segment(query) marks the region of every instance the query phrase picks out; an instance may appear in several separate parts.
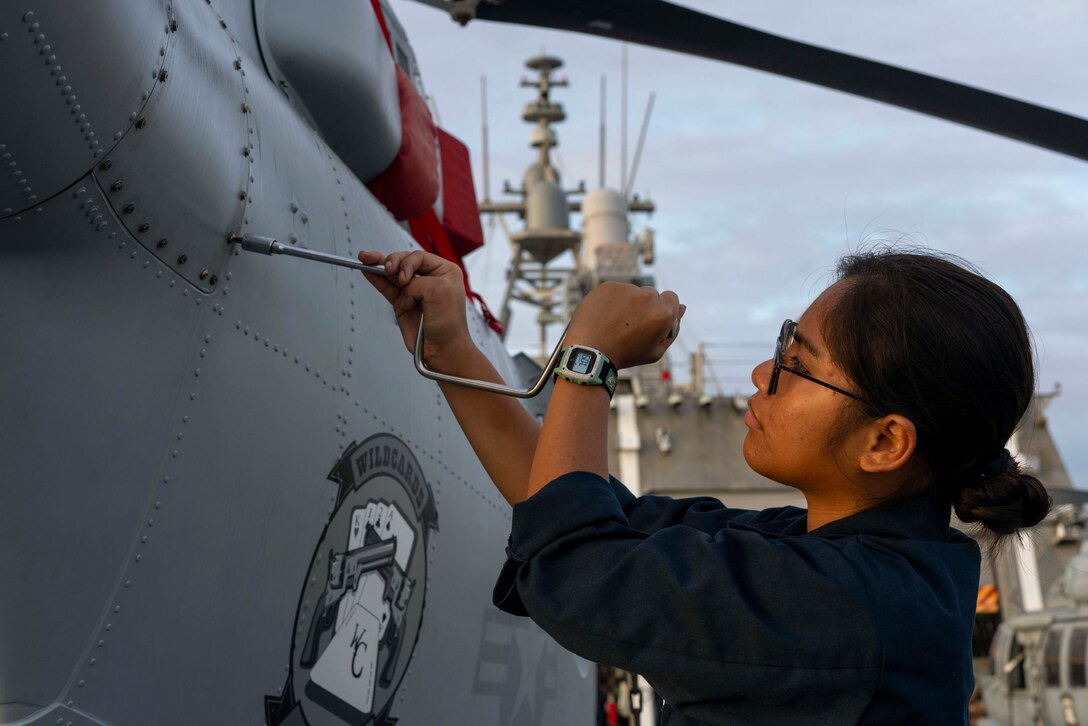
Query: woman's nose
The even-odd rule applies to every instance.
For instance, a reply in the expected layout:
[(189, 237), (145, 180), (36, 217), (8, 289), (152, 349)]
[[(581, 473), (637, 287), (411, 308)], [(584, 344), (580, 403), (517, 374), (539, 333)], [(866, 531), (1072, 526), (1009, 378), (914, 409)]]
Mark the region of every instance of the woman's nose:
[(766, 394), (768, 388), (773, 367), (773, 361), (769, 359), (753, 368), (751, 379), (758, 391)]

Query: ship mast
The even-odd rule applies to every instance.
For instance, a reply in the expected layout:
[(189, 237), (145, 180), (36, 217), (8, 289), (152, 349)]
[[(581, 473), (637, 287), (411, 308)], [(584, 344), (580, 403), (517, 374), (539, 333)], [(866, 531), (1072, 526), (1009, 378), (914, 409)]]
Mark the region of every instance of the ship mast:
[[(509, 327), (512, 301), (517, 300), (540, 309), (536, 318), (540, 329), (540, 361), (546, 360), (550, 351), (547, 341), (547, 326), (566, 321), (555, 309), (561, 305), (560, 293), (566, 280), (579, 269), (578, 252), (581, 234), (571, 229), (569, 215), (579, 205), (568, 200), (570, 196), (585, 193), (584, 183), (574, 190), (563, 190), (559, 172), (552, 163), (550, 150), (559, 144), (553, 126), (566, 118), (562, 105), (550, 99), (551, 89), (568, 86), (566, 79), (556, 79), (552, 73), (563, 65), (557, 57), (542, 55), (527, 60), (526, 66), (538, 73), (535, 80), (524, 79), (520, 85), (538, 90), (538, 97), (526, 105), (522, 115), (523, 120), (534, 125), (530, 133), (530, 146), (538, 151), (536, 161), (527, 168), (520, 187), (514, 188), (505, 182), (503, 192), (521, 198), (516, 202), (492, 202), (486, 199), (479, 205), (482, 213), (500, 214), (514, 212), (525, 222), (524, 229), (508, 234), (512, 249), (512, 259), (500, 315), (504, 330)], [(568, 249), (575, 257), (575, 268), (559, 268), (550, 264)]]

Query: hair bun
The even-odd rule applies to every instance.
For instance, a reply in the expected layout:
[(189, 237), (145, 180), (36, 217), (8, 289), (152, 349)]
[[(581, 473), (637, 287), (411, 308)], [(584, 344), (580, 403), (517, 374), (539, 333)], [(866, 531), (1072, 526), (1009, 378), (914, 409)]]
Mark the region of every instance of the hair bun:
[(992, 478), (977, 484), (972, 483), (960, 489), (952, 501), (957, 516), (964, 522), (977, 522), (994, 533), (1000, 535), (1010, 534), (1019, 529), (1034, 526), (1045, 517), (1051, 506), (1051, 498), (1043, 484), (1035, 477), (1022, 472), (1015, 459), (1010, 459), (1006, 469)]

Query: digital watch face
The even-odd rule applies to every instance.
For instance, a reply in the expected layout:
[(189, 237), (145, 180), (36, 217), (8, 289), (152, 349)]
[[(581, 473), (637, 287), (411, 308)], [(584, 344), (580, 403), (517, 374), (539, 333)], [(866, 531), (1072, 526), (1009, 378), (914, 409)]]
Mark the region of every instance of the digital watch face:
[(594, 353), (584, 350), (575, 348), (572, 353), (570, 362), (568, 363), (568, 367), (571, 372), (579, 374), (588, 374), (592, 368), (593, 363), (596, 357)]

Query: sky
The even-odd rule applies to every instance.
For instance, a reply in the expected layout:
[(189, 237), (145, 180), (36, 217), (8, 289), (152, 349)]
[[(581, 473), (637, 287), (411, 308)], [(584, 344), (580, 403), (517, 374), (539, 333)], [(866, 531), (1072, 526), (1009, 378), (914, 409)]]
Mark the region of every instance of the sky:
[[(657, 212), (632, 218), (635, 231), (649, 224), (656, 232), (657, 261), (648, 269), (660, 288), (674, 290), (688, 307), (680, 337), (669, 353), (680, 380), (697, 341), (705, 342), (721, 393), (751, 394), (750, 369), (769, 356), (782, 319), (797, 316), (828, 283), (837, 257), (878, 240), (907, 241), (964, 257), (1009, 291), (1023, 309), (1036, 344), (1038, 390), (1062, 390), (1047, 411), (1049, 426), (1076, 485), (1088, 488), (1088, 249), (1088, 163), (923, 115), (746, 68), (638, 46), (629, 46), (628, 155), (632, 155), (649, 93), (657, 96), (634, 191), (655, 201)], [(888, 3), (842, 0), (833, 4), (782, 0), (772, 3), (688, 0), (683, 5), (765, 31), (964, 83), (1088, 118), (1088, 5), (1072, 0)], [(481, 77), (487, 77), (492, 199), (506, 178), (516, 186), (532, 157), (521, 109), (535, 94), (518, 86), (520, 78), (533, 76), (523, 61), (543, 51), (563, 58), (570, 87), (553, 92), (569, 118), (557, 127), (560, 145), (554, 158), (567, 186), (597, 187), (600, 78), (607, 75), (607, 185), (619, 186), (621, 44), (589, 36), (475, 21), (462, 29), (441, 12), (412, 0), (393, 0), (393, 8), (409, 36), (441, 126), (470, 146), (478, 192), (482, 195)], [(501, 229), (491, 226), (486, 246), (465, 259), (472, 284), (498, 313), (510, 253)], [(538, 334), (533, 311), (516, 307), (507, 347), (536, 354)]]

